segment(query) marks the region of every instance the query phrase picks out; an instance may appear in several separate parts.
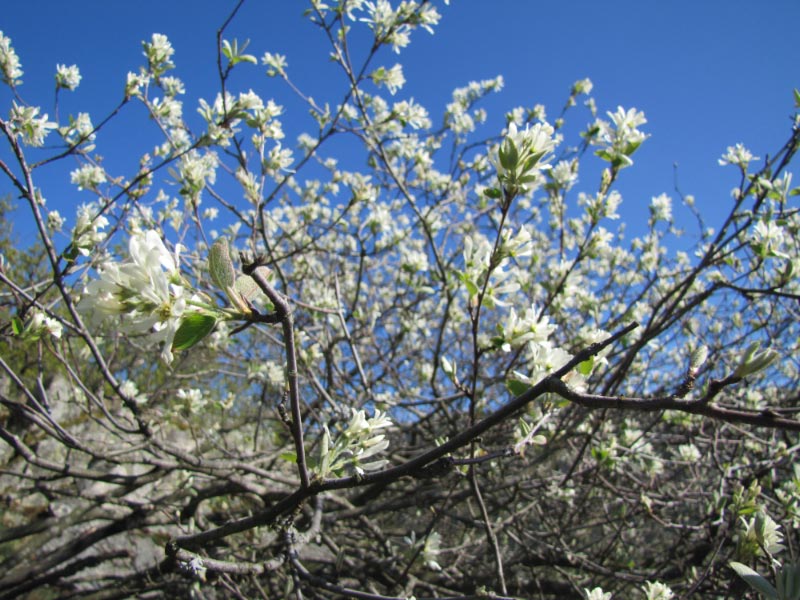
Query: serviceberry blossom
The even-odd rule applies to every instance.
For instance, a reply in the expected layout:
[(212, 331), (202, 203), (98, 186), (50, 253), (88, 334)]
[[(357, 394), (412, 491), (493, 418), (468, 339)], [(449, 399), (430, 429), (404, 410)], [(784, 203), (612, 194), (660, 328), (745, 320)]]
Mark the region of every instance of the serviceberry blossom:
[(391, 95), (394, 95), (398, 90), (402, 88), (406, 81), (403, 72), (402, 67), (399, 63), (388, 69), (384, 67), (380, 67), (373, 72), (370, 76), (373, 82), (378, 86), (385, 85)]
[(586, 600), (611, 600), (612, 596), (611, 592), (604, 592), (601, 587), (597, 587), (591, 590), (584, 588), (584, 592), (586, 595)]
[(184, 313), (194, 310), (190, 303), (196, 301), (190, 294), (180, 274), (178, 265), (180, 245), (176, 246), (175, 255), (170, 253), (156, 231), (150, 230), (131, 235), (129, 246), (130, 259), (120, 263), (108, 261), (98, 269), (100, 277), (87, 285), (77, 307), (96, 325), (109, 317), (121, 318), (123, 332), (134, 334), (147, 335), (152, 343), (163, 343), (162, 358), (167, 364), (173, 361), (171, 348), (174, 337)]
[(659, 221), (670, 222), (672, 221), (672, 199), (666, 194), (662, 194), (652, 198), (650, 206), (650, 222), (655, 223)]
[(63, 328), (60, 322), (48, 316), (40, 310), (35, 310), (29, 322), (26, 327), (23, 335), (29, 336), (33, 339), (37, 339), (44, 334), (48, 334), (55, 338), (61, 339)]
[(722, 166), (730, 164), (738, 166), (743, 170), (745, 170), (749, 162), (754, 160), (758, 160), (760, 157), (754, 156), (742, 143), (737, 143), (734, 147), (729, 146), (726, 153), (717, 161)]
[(150, 70), (157, 76), (174, 67), (174, 64), (170, 60), (174, 53), (174, 50), (166, 35), (154, 33), (151, 38), (151, 43), (143, 42), (144, 54), (148, 61)]
[(782, 251), (785, 240), (785, 233), (783, 228), (772, 220), (765, 219), (757, 222), (752, 231), (751, 245), (760, 257), (773, 256), (785, 256)]
[(126, 98), (141, 97), (143, 90), (150, 82), (150, 75), (143, 73), (138, 73), (129, 72), (127, 75), (125, 89), (125, 94)]
[(387, 449), (390, 444), (384, 433), (376, 433), (377, 431), (391, 427), (393, 424), (390, 418), (380, 411), (376, 410), (374, 416), (368, 419), (365, 410), (351, 409), (351, 419), (332, 445), (330, 433), (327, 426), (323, 426), (323, 437), (320, 450), (320, 459), (316, 469), (317, 476), (324, 479), (329, 473), (337, 474), (342, 471), (351, 472), (361, 475), (368, 471), (378, 470), (386, 465), (388, 461), (384, 459), (371, 460), (365, 463), (365, 459), (371, 458)]
[(73, 91), (78, 87), (82, 78), (78, 67), (75, 65), (68, 66), (59, 64), (57, 67), (57, 71), (55, 76), (57, 88), (61, 88)]
[(24, 144), (34, 147), (40, 147), (44, 145), (44, 140), (51, 130), (57, 127), (56, 123), (49, 121), (47, 113), (39, 117), (40, 108), (35, 106), (20, 106), (14, 101), (10, 114), (9, 123), (11, 131), (17, 136), (21, 138)]
[(12, 46), (11, 39), (6, 36), (0, 30), (0, 73), (3, 82), (13, 87), (21, 83), (20, 79), (23, 74), (19, 58)]
[(518, 316), (514, 308), (511, 308), (505, 323), (498, 325), (502, 342), (501, 347), (504, 352), (510, 352), (512, 348), (520, 347), (529, 342), (541, 343), (546, 341), (556, 328), (549, 320), (547, 316), (541, 315), (534, 305), (526, 309), (522, 316)]
[(593, 82), (589, 78), (585, 78), (577, 81), (573, 84), (571, 91), (571, 95), (576, 96), (582, 94), (586, 95), (590, 94), (593, 88)]
[(660, 582), (647, 582), (643, 589), (647, 600), (670, 600), (674, 597), (674, 593), (672, 591), (667, 585)]
[(81, 151), (89, 152), (93, 150), (95, 137), (93, 125), (89, 114), (81, 112), (75, 117), (70, 116), (70, 124), (59, 128), (59, 133), (69, 145), (74, 146), (82, 144)]
[(62, 228), (65, 220), (60, 214), (57, 210), (51, 210), (47, 216), (47, 225), (50, 230), (55, 231), (60, 231)]
[(125, 379), (120, 385), (120, 393), (126, 398), (138, 405), (142, 405), (146, 403), (148, 399), (146, 395), (140, 392), (135, 382)]
[(104, 170), (100, 167), (93, 164), (87, 163), (70, 173), (71, 182), (77, 186), (79, 190), (96, 190), (101, 184), (106, 182), (107, 180)]
[(266, 51), (261, 60), (263, 65), (267, 66), (267, 74), (271, 77), (278, 75), (285, 76), (285, 71), (288, 66), (288, 62), (285, 56), (280, 54), (274, 54)]
[(104, 215), (100, 214), (99, 207), (93, 203), (79, 205), (76, 218), (76, 224), (72, 232), (72, 245), (82, 256), (89, 256), (96, 246), (106, 238), (106, 233), (102, 231), (109, 223), (108, 219)]
[(747, 544), (754, 550), (756, 554), (762, 554), (764, 550), (770, 555), (774, 555), (784, 550), (783, 539), (783, 535), (780, 530), (781, 526), (777, 523), (765, 512), (761, 511), (751, 518), (740, 517), (743, 530), (743, 540)]
[(519, 131), (515, 122), (510, 122), (505, 137), (495, 152), (490, 155), (489, 159), (496, 170), (499, 183), (508, 191), (514, 194), (531, 190), (541, 182), (539, 171), (550, 169), (549, 162), (552, 158), (552, 153), (555, 147), (554, 128), (548, 123), (537, 122), (532, 126), (527, 126), (525, 130)]
[(183, 82), (179, 78), (171, 76), (160, 78), (160, 84), (166, 96), (173, 96), (180, 95), (185, 93), (185, 88)]
[(206, 407), (208, 400), (200, 389), (194, 388), (188, 389), (179, 389), (177, 393), (177, 397), (182, 403), (187, 412), (191, 414), (200, 414)]
[(592, 139), (592, 143), (601, 147), (596, 154), (609, 162), (616, 168), (623, 168), (633, 164), (631, 156), (645, 140), (649, 136), (638, 129), (647, 122), (644, 113), (634, 108), (626, 109), (619, 105), (615, 112), (606, 112), (612, 122), (599, 119), (595, 122), (594, 127), (596, 134)]

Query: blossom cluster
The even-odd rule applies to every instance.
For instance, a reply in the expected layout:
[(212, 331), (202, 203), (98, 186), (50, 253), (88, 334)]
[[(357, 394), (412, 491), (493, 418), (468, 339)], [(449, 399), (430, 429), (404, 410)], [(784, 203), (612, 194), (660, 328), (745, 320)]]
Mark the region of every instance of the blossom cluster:
[(381, 469), (389, 462), (385, 459), (374, 459), (374, 457), (387, 449), (390, 444), (384, 433), (375, 433), (393, 426), (392, 420), (385, 414), (376, 410), (372, 418), (367, 418), (365, 410), (351, 409), (351, 418), (333, 442), (327, 426), (324, 424), (318, 464), (315, 469), (316, 475), (323, 479), (330, 474), (339, 474), (343, 472), (362, 475), (366, 472)]
[(127, 333), (146, 336), (151, 343), (162, 343), (162, 359), (169, 364), (173, 359), (172, 344), (184, 313), (200, 310), (196, 305), (198, 300), (185, 285), (179, 270), (179, 244), (173, 254), (169, 252), (157, 232), (151, 230), (132, 234), (129, 243), (129, 259), (120, 263), (108, 261), (98, 268), (99, 278), (89, 282), (78, 305), (79, 309), (95, 326), (111, 316), (121, 319), (122, 330)]

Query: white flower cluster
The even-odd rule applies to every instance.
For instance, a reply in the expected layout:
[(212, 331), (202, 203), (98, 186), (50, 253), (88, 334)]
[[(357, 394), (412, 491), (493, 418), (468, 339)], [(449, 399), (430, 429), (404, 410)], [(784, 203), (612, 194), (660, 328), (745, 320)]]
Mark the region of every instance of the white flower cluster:
[(388, 69), (382, 66), (371, 73), (370, 77), (375, 84), (379, 86), (386, 86), (390, 94), (394, 95), (398, 90), (402, 88), (406, 81), (403, 72), (402, 67), (399, 63)]
[(597, 587), (591, 590), (584, 589), (586, 596), (586, 600), (611, 600), (612, 596), (611, 592), (604, 592), (601, 587)]
[(121, 317), (124, 332), (134, 334), (146, 334), (153, 343), (163, 343), (162, 359), (169, 364), (173, 359), (171, 347), (182, 316), (193, 308), (187, 303), (192, 301), (179, 272), (178, 254), (181, 248), (178, 244), (174, 256), (169, 252), (157, 232), (151, 230), (137, 233), (130, 238), (129, 247), (130, 260), (121, 263), (107, 262), (99, 269), (100, 278), (92, 281), (86, 286), (83, 296), (78, 305), (79, 310), (96, 324), (111, 316)]
[(20, 106), (14, 100), (10, 115), (10, 128), (13, 133), (21, 138), (24, 144), (34, 147), (39, 147), (43, 146), (45, 137), (49, 134), (49, 132), (57, 127), (56, 123), (49, 121), (47, 113), (39, 117), (40, 108), (35, 106)]
[(554, 136), (554, 128), (548, 123), (538, 122), (531, 126), (527, 126), (525, 130), (519, 131), (515, 123), (511, 122), (508, 126), (507, 132), (496, 152), (491, 154), (489, 159), (497, 171), (498, 180), (505, 189), (514, 194), (531, 190), (541, 183), (541, 171), (550, 169), (549, 162), (556, 144)]
[(11, 44), (11, 39), (6, 36), (0, 30), (0, 74), (3, 82), (11, 86), (17, 85), (21, 83), (20, 79), (23, 74), (19, 58)]
[(555, 330), (556, 326), (551, 324), (547, 316), (539, 315), (535, 306), (530, 306), (520, 318), (512, 307), (504, 324), (498, 325), (502, 342), (501, 347), (504, 352), (510, 352), (512, 348), (518, 348), (529, 342), (540, 344), (544, 343)]
[(454, 90), (452, 96), (452, 102), (448, 104), (446, 108), (445, 119), (450, 130), (457, 136), (463, 136), (475, 130), (475, 110), (471, 115), (470, 109), (478, 100), (492, 92), (499, 92), (504, 87), (504, 81), (501, 75), (495, 78), (479, 81), (472, 81), (466, 86)]
[(170, 57), (175, 53), (166, 35), (154, 33), (151, 38), (151, 43), (143, 42), (144, 54), (148, 61), (150, 70), (157, 76), (174, 67)]
[(342, 471), (362, 475), (366, 472), (380, 469), (388, 463), (384, 458), (365, 462), (366, 459), (371, 458), (387, 449), (389, 442), (384, 434), (375, 432), (393, 426), (390, 418), (380, 411), (376, 410), (374, 416), (368, 419), (364, 410), (351, 409), (352, 413), (351, 419), (332, 445), (328, 427), (323, 425), (324, 431), (320, 449), (320, 459), (315, 471), (322, 480), (330, 474), (338, 474)]
[(78, 87), (82, 78), (78, 67), (75, 65), (68, 66), (59, 64), (57, 66), (57, 70), (55, 78), (57, 88), (61, 88), (73, 91)]
[(102, 231), (109, 223), (107, 218), (101, 214), (98, 206), (94, 203), (79, 205), (76, 218), (76, 224), (72, 232), (72, 245), (78, 253), (84, 256), (89, 256), (98, 244), (102, 242), (106, 237), (106, 233)]
[(783, 535), (780, 531), (781, 526), (777, 523), (765, 512), (759, 511), (754, 517), (747, 519), (744, 517), (740, 517), (743, 530), (742, 540), (759, 555), (765, 552), (771, 556), (780, 552), (785, 548), (783, 544)]
[(646, 582), (644, 589), (646, 600), (670, 600), (674, 597), (674, 593), (666, 584), (659, 582)]
[(193, 150), (181, 157), (177, 170), (171, 172), (181, 186), (180, 191), (181, 195), (194, 206), (199, 205), (201, 192), (209, 184), (213, 184), (216, 179), (216, 169), (218, 165), (217, 155), (212, 152), (201, 154), (197, 151)]
[(97, 190), (99, 186), (107, 181), (105, 173), (103, 169), (96, 164), (87, 163), (70, 173), (71, 183), (76, 184), (79, 190)]
[(271, 77), (278, 75), (284, 76), (286, 71), (285, 71), (288, 66), (288, 62), (285, 56), (280, 54), (274, 54), (266, 51), (261, 60), (263, 65), (267, 66), (267, 74)]
[(120, 391), (123, 396), (138, 405), (142, 405), (146, 403), (148, 399), (146, 395), (140, 392), (135, 382), (125, 379), (120, 385)]
[(666, 194), (664, 193), (652, 198), (650, 206), (650, 223), (653, 224), (659, 221), (668, 222), (672, 222), (672, 199)]
[(356, 0), (348, 3), (348, 16), (353, 19), (353, 11), (366, 9), (367, 15), (358, 20), (367, 23), (373, 32), (376, 40), (383, 44), (391, 45), (394, 52), (398, 53), (409, 44), (411, 32), (418, 26), (433, 34), (433, 27), (440, 21), (440, 16), (436, 8), (426, 1), (421, 4), (413, 0), (407, 0), (401, 3), (395, 11), (388, 0), (379, 0), (373, 1)]
[(645, 140), (649, 136), (639, 130), (639, 126), (647, 123), (644, 113), (633, 108), (627, 110), (619, 105), (616, 112), (606, 112), (612, 123), (599, 119), (595, 122), (594, 127), (596, 134), (592, 139), (592, 143), (602, 147), (595, 153), (616, 168), (623, 168), (633, 164), (631, 156)]
[(70, 121), (69, 125), (60, 127), (59, 132), (63, 139), (71, 146), (82, 144), (81, 151), (90, 152), (94, 149), (94, 144), (95, 136), (93, 132), (94, 128), (89, 114), (81, 112), (75, 117), (70, 116)]
[[(509, 264), (508, 256), (502, 258), (490, 272), (493, 249), (489, 241), (483, 236), (477, 234), (464, 238), (464, 271), (459, 275), (468, 290), (470, 306), (476, 304), (481, 291), (485, 285), (484, 303), (489, 309), (498, 306), (506, 306), (507, 302), (499, 297), (519, 290), (519, 284), (516, 280), (513, 269), (507, 268)], [(489, 284), (485, 284), (485, 279), (490, 276)]]
[(755, 156), (741, 143), (737, 143), (734, 147), (729, 146), (726, 153), (717, 162), (722, 166), (730, 164), (738, 166), (743, 170), (745, 170), (750, 161), (757, 160), (760, 158)]
[(41, 310), (36, 309), (31, 312), (30, 317), (21, 333), (22, 339), (34, 340), (38, 340), (44, 335), (48, 335), (57, 338), (61, 338), (63, 329), (62, 324), (57, 320), (48, 316)]

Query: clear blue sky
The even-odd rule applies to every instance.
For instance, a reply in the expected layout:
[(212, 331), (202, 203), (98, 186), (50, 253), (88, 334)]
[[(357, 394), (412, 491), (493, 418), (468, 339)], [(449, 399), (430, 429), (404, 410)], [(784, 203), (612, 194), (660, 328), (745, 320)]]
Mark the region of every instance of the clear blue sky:
[[(619, 188), (624, 195), (623, 218), (635, 221), (645, 214), (650, 197), (673, 190), (673, 163), (678, 163), (682, 191), (696, 195), (698, 207), (710, 216), (730, 201), (729, 191), (737, 183), (736, 170), (719, 168), (716, 161), (728, 145), (743, 141), (758, 157), (773, 151), (788, 137), (793, 87), (800, 87), (800, 52), (797, 30), (800, 19), (800, 0), (747, 1), (737, 0), (612, 1), (451, 0), (434, 37), (421, 30), (399, 57), (386, 50), (383, 63), (402, 62), (408, 83), (396, 98), (411, 97), (426, 105), (437, 123), (454, 87), (502, 73), (507, 88), (485, 105), (491, 120), (481, 132), (487, 136), (500, 132), (504, 111), (519, 105), (545, 104), (551, 117), (557, 114), (573, 81), (590, 76), (599, 108), (612, 111), (618, 104), (643, 110), (650, 121), (643, 129), (652, 135), (635, 156), (636, 167), (624, 171)], [(25, 72), (21, 96), (53, 115), (53, 75), (57, 63), (78, 65), (84, 78), (77, 92), (61, 94), (61, 116), (88, 110), (96, 123), (120, 101), (126, 72), (143, 64), (141, 42), (155, 32), (167, 34), (175, 49), (176, 75), (186, 82), (185, 114), (194, 113), (198, 97), (213, 98), (216, 83), (215, 32), (236, 2), (232, 0), (162, 1), (40, 0), (5, 2), (0, 27), (12, 39)], [(251, 38), (250, 52), (260, 57), (266, 50), (287, 55), (290, 75), (316, 99), (334, 103), (341, 97), (342, 81), (335, 78), (321, 34), (300, 15), (307, 4), (299, 0), (248, 0), (226, 37)], [(135, 111), (98, 137), (98, 151), (131, 174), (137, 159), (157, 139), (140, 140), (144, 114)], [(279, 80), (266, 78), (263, 67), (244, 67), (232, 82), (233, 91), (250, 89), (287, 106), (284, 120), (289, 142), (309, 124), (305, 109), (299, 107)], [(51, 202), (69, 207), (91, 198), (66, 184), (63, 198), (54, 198), (54, 188), (44, 189)], [(10, 106), (10, 93), (0, 89), (0, 105)], [(577, 189), (595, 190), (596, 182), (584, 180)], [(11, 190), (3, 180), (0, 195)]]

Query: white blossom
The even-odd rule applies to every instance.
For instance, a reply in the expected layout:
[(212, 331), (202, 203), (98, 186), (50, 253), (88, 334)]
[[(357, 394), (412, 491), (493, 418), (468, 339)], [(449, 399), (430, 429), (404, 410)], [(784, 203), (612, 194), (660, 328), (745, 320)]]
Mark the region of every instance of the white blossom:
[(120, 392), (124, 397), (138, 405), (142, 405), (146, 403), (148, 399), (146, 395), (140, 392), (136, 383), (127, 379), (120, 384)]
[(742, 143), (737, 143), (734, 147), (729, 146), (726, 153), (718, 160), (719, 164), (723, 166), (729, 164), (739, 166), (742, 170), (746, 169), (749, 162), (753, 160), (758, 160), (760, 157), (754, 156)]
[(388, 70), (384, 67), (380, 67), (373, 72), (370, 76), (374, 83), (379, 86), (383, 85), (386, 86), (390, 94), (394, 95), (398, 90), (402, 88), (406, 81), (400, 64), (396, 64)]
[(0, 72), (2, 75), (2, 81), (10, 86), (14, 86), (21, 83), (20, 79), (23, 74), (19, 58), (12, 46), (11, 39), (6, 36), (0, 30)]
[(670, 588), (667, 585), (660, 582), (647, 582), (643, 589), (646, 596), (646, 600), (669, 600), (673, 598), (674, 594)]
[(597, 134), (592, 138), (592, 143), (602, 147), (595, 154), (608, 161), (616, 168), (623, 168), (633, 164), (631, 156), (645, 140), (649, 136), (638, 129), (642, 125), (647, 123), (644, 113), (634, 108), (628, 109), (619, 106), (615, 112), (606, 112), (611, 121), (610, 123), (598, 118), (593, 127)]
[(79, 86), (81, 79), (81, 75), (77, 65), (65, 66), (67, 65), (57, 64), (56, 81), (57, 87), (73, 91)]
[(157, 232), (151, 230), (132, 234), (129, 244), (129, 260), (120, 263), (108, 262), (98, 269), (100, 277), (89, 282), (77, 307), (94, 323), (98, 323), (108, 317), (120, 317), (124, 332), (145, 335), (153, 342), (163, 344), (162, 357), (169, 364), (173, 358), (171, 348), (174, 337), (184, 313), (192, 309), (186, 302), (193, 300), (183, 283), (178, 267), (179, 245), (174, 255), (169, 252)]
[(59, 231), (62, 229), (65, 219), (60, 215), (59, 211), (55, 210), (50, 210), (47, 216), (47, 224), (48, 228), (54, 231)]
[(71, 182), (77, 186), (79, 190), (97, 190), (100, 184), (105, 183), (107, 180), (104, 170), (100, 167), (90, 163), (86, 163), (77, 169), (72, 171), (70, 175)]
[(584, 592), (586, 595), (586, 600), (611, 600), (612, 594), (603, 591), (601, 587), (597, 587), (591, 590), (584, 588)]
[(266, 51), (261, 60), (264, 65), (268, 67), (267, 74), (272, 77), (278, 75), (284, 76), (288, 63), (285, 56), (280, 54), (274, 54)]
[(106, 234), (102, 230), (110, 223), (104, 215), (100, 214), (98, 206), (94, 203), (79, 205), (76, 218), (76, 224), (72, 231), (72, 246), (77, 249), (80, 254), (87, 256), (94, 250), (94, 248), (106, 238)]
[(10, 112), (10, 127), (12, 132), (17, 136), (21, 137), (24, 144), (34, 147), (40, 147), (44, 145), (44, 140), (51, 130), (56, 128), (57, 124), (48, 120), (47, 113), (39, 117), (40, 108), (35, 106), (22, 106), (13, 101), (12, 108)]
[(672, 221), (672, 199), (666, 194), (662, 194), (652, 198), (650, 206), (650, 219), (651, 223), (655, 223), (659, 221), (670, 222)]
[(59, 321), (48, 316), (42, 310), (35, 310), (32, 314), (31, 318), (25, 329), (24, 333), (36, 338), (46, 333), (55, 338), (61, 338), (63, 327)]

